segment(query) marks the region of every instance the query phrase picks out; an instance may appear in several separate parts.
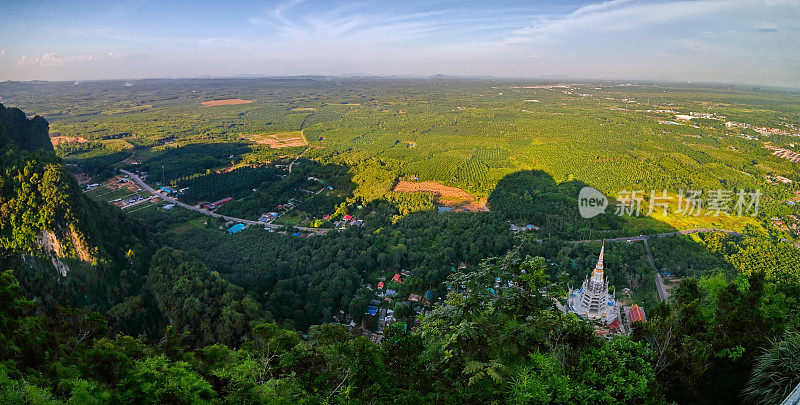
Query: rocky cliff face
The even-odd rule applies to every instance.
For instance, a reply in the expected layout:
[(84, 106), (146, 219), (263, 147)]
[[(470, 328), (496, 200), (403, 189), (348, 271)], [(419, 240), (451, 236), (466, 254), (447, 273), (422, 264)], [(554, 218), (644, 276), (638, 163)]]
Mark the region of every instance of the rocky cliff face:
[(126, 217), (116, 208), (96, 203), (84, 195), (76, 181), (53, 151), (49, 138), (47, 121), (38, 116), (29, 120), (21, 110), (0, 106), (0, 271), (12, 268), (28, 297), (39, 297), (46, 306), (66, 305), (89, 306), (99, 309), (107, 309), (141, 288), (155, 246), (142, 226)]
[(49, 137), (49, 123), (43, 118), (38, 115), (29, 120), (24, 113), (18, 108), (7, 108), (0, 104), (0, 128), (0, 137), (4, 131), (8, 140), (19, 148), (26, 151), (47, 150), (51, 151), (54, 150)]

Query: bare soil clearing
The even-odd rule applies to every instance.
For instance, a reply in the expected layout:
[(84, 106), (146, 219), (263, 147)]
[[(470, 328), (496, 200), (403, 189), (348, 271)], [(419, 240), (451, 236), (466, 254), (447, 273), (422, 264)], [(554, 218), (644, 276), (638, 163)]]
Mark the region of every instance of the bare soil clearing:
[(307, 143), (303, 135), (302, 131), (297, 131), (291, 132), (269, 134), (257, 134), (243, 135), (244, 138), (260, 144), (266, 145), (272, 148), (280, 149), (281, 148), (301, 146), (306, 146)]
[(85, 138), (81, 137), (56, 136), (51, 136), (51, 141), (53, 145), (58, 145), (58, 144), (75, 142), (80, 143), (84, 143), (88, 141)]
[(247, 104), (253, 102), (257, 100), (230, 99), (223, 99), (219, 100), (214, 100), (202, 102), (200, 106), (215, 106), (230, 105)]
[(429, 192), (434, 194), (437, 205), (445, 206), (473, 212), (480, 211), (488, 211), (485, 200), (477, 200), (474, 196), (459, 188), (448, 186), (434, 182), (421, 182), (399, 181), (393, 191), (410, 193), (419, 192)]

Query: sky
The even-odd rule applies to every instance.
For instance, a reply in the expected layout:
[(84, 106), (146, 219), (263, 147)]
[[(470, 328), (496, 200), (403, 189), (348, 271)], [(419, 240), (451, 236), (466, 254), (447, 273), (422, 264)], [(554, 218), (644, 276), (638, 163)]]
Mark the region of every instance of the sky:
[(0, 80), (71, 80), (208, 77), (247, 75), (281, 76), (290, 75), (455, 75), (538, 78), (649, 80), (742, 83), (800, 88), (800, 0), (727, 0), (493, 1), (382, 0), (372, 1), (329, 1), (297, 0), (259, 1), (74, 1), (0, 0), (0, 60)]

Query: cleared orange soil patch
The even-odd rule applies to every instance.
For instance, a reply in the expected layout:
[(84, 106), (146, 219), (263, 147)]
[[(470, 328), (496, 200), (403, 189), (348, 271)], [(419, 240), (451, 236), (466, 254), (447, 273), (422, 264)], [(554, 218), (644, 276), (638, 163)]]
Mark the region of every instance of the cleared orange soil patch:
[(53, 145), (57, 145), (63, 143), (69, 143), (73, 142), (84, 143), (88, 141), (84, 138), (80, 137), (56, 136), (51, 136), (51, 142)]
[(307, 143), (301, 131), (291, 132), (271, 134), (259, 134), (243, 135), (243, 137), (256, 143), (266, 145), (272, 148), (281, 148), (301, 146), (306, 146)]
[(230, 105), (245, 104), (254, 102), (255, 100), (231, 99), (223, 99), (219, 100), (214, 100), (202, 102), (200, 106), (215, 106)]
[(413, 182), (400, 180), (393, 191), (410, 193), (419, 192), (429, 192), (434, 194), (436, 203), (440, 205), (451, 207), (456, 207), (468, 211), (487, 211), (486, 205), (484, 200), (477, 200), (474, 196), (459, 188), (455, 187), (447, 186), (434, 182)]

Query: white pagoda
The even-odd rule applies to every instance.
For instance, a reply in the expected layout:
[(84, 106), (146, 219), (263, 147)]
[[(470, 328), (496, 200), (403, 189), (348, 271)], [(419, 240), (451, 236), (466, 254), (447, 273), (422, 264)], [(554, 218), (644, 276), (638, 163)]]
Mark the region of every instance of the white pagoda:
[(580, 290), (576, 291), (570, 288), (568, 300), (567, 304), (569, 312), (573, 312), (589, 320), (598, 320), (607, 324), (613, 322), (617, 317), (617, 312), (615, 296), (608, 293), (608, 281), (604, 275), (604, 242), (598, 260), (598, 261), (590, 277), (585, 279)]

